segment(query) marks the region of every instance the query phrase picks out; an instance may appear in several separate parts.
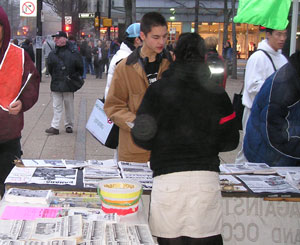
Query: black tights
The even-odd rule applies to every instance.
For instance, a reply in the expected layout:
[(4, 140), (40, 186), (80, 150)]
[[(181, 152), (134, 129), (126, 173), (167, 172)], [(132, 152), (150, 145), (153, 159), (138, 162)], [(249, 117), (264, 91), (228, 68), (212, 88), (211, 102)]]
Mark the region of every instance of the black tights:
[(157, 240), (159, 245), (223, 245), (222, 235), (217, 235), (215, 236), (214, 236), (203, 238), (194, 238), (183, 236), (175, 238), (164, 238), (158, 237)]

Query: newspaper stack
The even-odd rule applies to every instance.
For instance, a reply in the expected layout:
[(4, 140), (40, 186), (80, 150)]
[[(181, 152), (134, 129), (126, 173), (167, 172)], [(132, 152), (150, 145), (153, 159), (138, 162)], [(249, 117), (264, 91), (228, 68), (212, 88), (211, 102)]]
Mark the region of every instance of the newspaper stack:
[(232, 175), (219, 175), (221, 190), (227, 192), (247, 192), (247, 190), (242, 184), (242, 182), (237, 179)]
[(285, 178), (286, 181), (298, 189), (300, 189), (300, 167), (274, 167), (279, 175)]
[(119, 161), (118, 163), (119, 167), (121, 170), (121, 174), (124, 180), (125, 179), (131, 179), (137, 181), (141, 183), (143, 187), (143, 190), (150, 190), (152, 189), (153, 179), (153, 173), (148, 164), (149, 163), (143, 163), (129, 162)]
[(39, 159), (21, 159), (22, 162), (25, 167), (41, 167), (64, 168), (66, 167), (62, 159), (49, 159), (45, 160)]
[(24, 189), (16, 188), (12, 188), (8, 190), (4, 197), (4, 200), (8, 202), (18, 203), (22, 203), (43, 204), (49, 204), (51, 200), (50, 201), (52, 191), (50, 190), (36, 190)]
[(106, 160), (89, 160), (87, 161), (88, 163), (87, 167), (90, 168), (102, 169), (103, 168), (118, 168), (117, 162), (113, 159), (108, 159)]
[(99, 183), (101, 180), (114, 178), (121, 178), (120, 172), (119, 169), (115, 168), (108, 168), (102, 167), (104, 168), (84, 168), (83, 173), (83, 179), (84, 187), (87, 188), (97, 188), (99, 185)]
[(276, 172), (276, 170), (272, 168), (268, 165), (265, 163), (258, 163), (244, 162), (246, 163), (238, 164), (221, 164), (220, 166), (220, 170), (222, 174), (275, 174)]
[(75, 215), (73, 216), (68, 216), (57, 218), (41, 218), (34, 220), (27, 221), (23, 220), (0, 220), (0, 228), (1, 226), (0, 239), (3, 240), (18, 240), (22, 241), (35, 240), (43, 241), (59, 239), (75, 239), (76, 242), (79, 242), (82, 238), (82, 219), (81, 215)]
[(272, 175), (238, 175), (240, 176), (236, 176), (255, 193), (265, 193), (263, 192), (270, 193), (300, 193), (299, 189), (291, 185), (280, 176)]
[(65, 165), (66, 168), (83, 168), (87, 166), (88, 164), (88, 162), (87, 161), (79, 160), (69, 160), (63, 159), (63, 161)]

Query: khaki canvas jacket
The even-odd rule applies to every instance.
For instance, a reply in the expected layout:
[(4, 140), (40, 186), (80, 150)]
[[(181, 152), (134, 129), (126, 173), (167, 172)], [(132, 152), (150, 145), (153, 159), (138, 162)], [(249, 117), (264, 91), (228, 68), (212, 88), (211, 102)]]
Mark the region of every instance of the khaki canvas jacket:
[[(143, 57), (140, 56), (140, 48), (138, 48), (129, 56), (118, 64), (115, 70), (112, 81), (104, 106), (104, 110), (107, 116), (120, 128), (119, 133), (119, 142), (118, 151), (119, 161), (144, 162), (149, 161), (150, 155), (150, 151), (147, 151), (137, 146), (133, 141), (127, 122), (133, 122), (136, 117), (136, 113), (139, 107), (143, 97), (149, 85), (144, 68)], [(162, 59), (160, 65), (157, 79), (160, 79), (162, 74), (168, 67), (171, 61), (171, 56), (165, 49), (160, 55)]]

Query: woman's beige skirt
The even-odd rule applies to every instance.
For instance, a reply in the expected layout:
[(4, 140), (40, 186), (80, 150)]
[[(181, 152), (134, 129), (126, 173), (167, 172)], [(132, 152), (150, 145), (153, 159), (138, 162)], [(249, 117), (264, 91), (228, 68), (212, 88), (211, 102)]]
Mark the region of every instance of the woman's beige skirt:
[(183, 172), (179, 172), (158, 176), (154, 178), (151, 196), (150, 213), (149, 222), (152, 234), (154, 236), (166, 238), (175, 238), (181, 236), (186, 236), (194, 238), (199, 238), (212, 236), (221, 234), (222, 228), (222, 209), (221, 194), (218, 173), (209, 171), (187, 171)]

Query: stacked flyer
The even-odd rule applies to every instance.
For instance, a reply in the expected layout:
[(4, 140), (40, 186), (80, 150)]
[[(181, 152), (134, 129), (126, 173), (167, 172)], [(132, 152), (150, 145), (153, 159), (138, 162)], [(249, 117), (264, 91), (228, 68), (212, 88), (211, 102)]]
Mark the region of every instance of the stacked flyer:
[(121, 178), (120, 172), (117, 163), (112, 159), (108, 159), (110, 160), (89, 160), (88, 163), (88, 167), (85, 167), (83, 171), (83, 179), (84, 187), (87, 188), (97, 188), (99, 185), (100, 180), (116, 178)]
[(117, 162), (113, 159), (103, 160), (92, 160), (82, 161), (78, 160), (54, 159), (43, 160), (39, 159), (23, 159), (19, 162), (25, 166), (23, 167), (19, 167), (15, 166), (4, 183), (32, 183), (46, 185), (44, 184), (59, 185), (76, 185), (77, 178), (79, 169), (83, 169), (83, 182), (84, 188), (97, 188), (101, 180), (116, 178), (120, 178), (136, 180), (142, 184), (144, 190), (151, 190), (153, 181), (153, 173), (149, 166), (149, 163), (126, 162), (122, 161)]
[(121, 176), (122, 174), (123, 179), (129, 179), (137, 181), (141, 183), (143, 187), (143, 190), (150, 190), (152, 189), (153, 177), (153, 173), (151, 169), (150, 168), (148, 163), (143, 163), (129, 162), (119, 161), (118, 164), (121, 171)]
[(140, 245), (144, 244), (155, 245), (148, 225), (144, 224), (133, 224), (110, 222), (99, 220), (89, 220), (83, 219), (81, 215), (74, 215), (55, 218), (40, 218), (33, 220), (0, 220), (0, 225), (1, 229), (0, 236), (0, 244), (31, 244), (44, 245), (59, 244), (63, 245), (90, 244), (125, 244)]
[[(265, 163), (253, 163), (247, 162), (242, 164), (220, 164), (220, 171), (221, 173), (220, 178), (221, 184), (226, 182), (236, 183), (233, 185), (240, 185), (239, 182), (243, 182), (252, 192), (257, 193), (293, 193), (300, 194), (299, 188), (300, 186), (300, 168), (290, 168), (286, 167), (274, 168), (271, 167)], [(230, 181), (229, 179), (227, 176), (230, 176)]]

